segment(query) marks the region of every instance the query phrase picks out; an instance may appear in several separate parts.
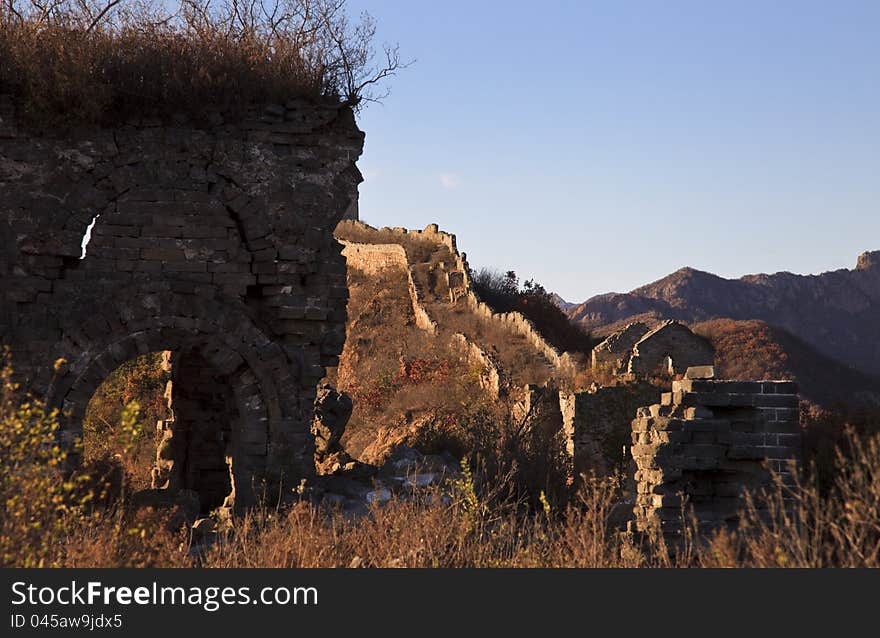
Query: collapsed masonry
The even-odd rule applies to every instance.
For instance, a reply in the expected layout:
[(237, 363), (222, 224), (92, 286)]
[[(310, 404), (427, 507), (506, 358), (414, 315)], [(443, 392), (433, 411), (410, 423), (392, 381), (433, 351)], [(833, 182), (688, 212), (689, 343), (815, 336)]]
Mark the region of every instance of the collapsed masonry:
[(630, 423), (640, 406), (660, 400), (661, 389), (646, 382), (635, 382), (600, 388), (596, 386), (587, 391), (574, 391), (558, 388), (551, 384), (540, 386), (532, 384), (518, 389), (511, 410), (511, 415), (517, 425), (536, 428), (550, 436), (561, 433), (573, 476), (589, 475), (606, 476), (616, 472), (631, 474), (630, 461), (627, 452), (631, 436)]
[(638, 492), (634, 508), (634, 526), (638, 532), (659, 532), (671, 536), (681, 531), (683, 502), (692, 508), (700, 528), (713, 530), (736, 523), (746, 490), (754, 491), (770, 484), (772, 470), (788, 485), (793, 479), (790, 463), (801, 459), (798, 389), (795, 383), (784, 381), (715, 381), (711, 367), (688, 371), (686, 379), (673, 382), (673, 391), (662, 396), (661, 403), (641, 408), (632, 424), (632, 455), (637, 467), (635, 477)]
[(568, 453), (572, 460), (572, 469), (575, 476), (595, 471), (599, 475), (606, 475), (616, 470), (629, 471), (626, 449), (630, 442), (630, 430), (628, 425), (639, 407), (659, 400), (662, 392), (659, 388), (646, 382), (635, 382), (607, 387), (597, 387), (584, 392), (559, 391), (559, 402), (562, 418), (562, 425)]
[[(593, 350), (593, 366), (611, 370), (617, 378), (615, 385), (576, 392), (559, 388), (560, 372), (565, 369), (565, 355), (553, 355), (525, 319), (516, 313), (509, 316), (490, 313), (473, 293), (465, 255), (457, 253), (454, 236), (441, 232), (433, 223), (422, 232), (390, 227), (378, 230), (357, 222), (345, 231), (344, 252), (350, 266), (375, 276), (388, 268), (405, 271), (415, 324), (430, 335), (437, 335), (445, 323), (438, 307), (441, 298), (453, 305), (461, 299), (469, 309), (527, 337), (535, 349), (555, 365), (556, 373), (547, 382), (513, 386), (491, 354), (463, 335), (456, 335), (461, 354), (477, 368), (491, 373), (480, 380), (494, 399), (502, 392), (510, 401), (513, 420), (551, 435), (562, 434), (575, 476), (592, 472), (602, 475), (622, 469), (635, 491), (634, 473), (641, 486), (640, 507), (664, 501), (653, 497), (689, 490), (693, 471), (681, 482), (672, 481), (677, 460), (662, 465), (673, 448), (659, 445), (654, 459), (642, 459), (646, 466), (637, 468), (631, 453), (644, 451), (643, 437), (637, 436), (634, 451), (631, 423), (640, 406), (661, 402), (661, 390), (647, 381), (665, 364), (665, 372), (677, 376), (694, 367), (713, 364), (714, 353), (710, 344), (677, 321), (666, 321), (653, 328), (637, 322), (614, 334)], [(741, 490), (761, 483), (749, 475), (749, 469), (765, 477), (761, 465), (783, 446), (796, 444), (786, 438), (787, 430), (797, 437), (797, 399), (793, 385), (762, 381), (750, 386), (718, 382), (726, 393), (737, 387), (750, 387), (768, 395), (754, 400), (757, 410), (779, 420), (771, 427), (781, 428), (772, 438), (766, 427), (753, 437), (756, 425), (743, 422), (759, 417), (751, 413), (753, 398), (733, 397), (714, 400), (741, 406), (746, 413), (737, 413), (733, 429), (742, 428), (744, 436), (732, 436), (739, 443), (724, 468), (709, 476), (710, 486), (695, 487), (702, 510), (706, 509), (701, 488), (715, 496), (711, 482), (717, 473), (718, 492), (734, 494), (731, 509), (739, 508)], [(412, 257), (420, 251), (408, 246), (408, 241), (448, 247), (442, 259), (433, 264)], [(637, 518), (643, 530), (665, 514), (679, 518), (678, 507), (667, 510), (642, 510)], [(718, 452), (712, 448), (674, 448), (688, 459), (681, 463), (709, 463), (691, 456)], [(702, 432), (691, 437), (700, 446), (716, 437)], [(701, 386), (695, 380), (676, 381), (676, 389)], [(771, 396), (771, 388), (791, 392), (793, 396)], [(761, 450), (740, 447), (745, 440), (760, 444)], [(696, 423), (695, 428), (715, 427), (724, 430), (724, 424)], [(671, 395), (664, 396), (664, 412), (672, 410)], [(795, 408), (768, 408), (775, 400)], [(664, 441), (665, 434), (649, 435), (646, 440)], [(694, 411), (689, 418), (708, 417), (706, 412)], [(747, 450), (754, 458), (733, 458)], [(724, 501), (710, 500), (709, 511), (713, 505), (722, 506)], [(714, 407), (711, 395), (704, 403)], [(704, 521), (713, 518), (701, 511)]]
[[(462, 334), (452, 335), (462, 357), (481, 372), (479, 379), (481, 386), (496, 400), (502, 395), (512, 400), (511, 415), (516, 423), (526, 420), (546, 433), (563, 432), (575, 475), (593, 471), (603, 474), (626, 465), (624, 449), (630, 438), (629, 424), (638, 407), (659, 400), (661, 391), (643, 380), (634, 379), (609, 387), (596, 387), (582, 393), (559, 389), (560, 382), (577, 367), (570, 355), (556, 352), (521, 313), (496, 314), (478, 298), (473, 289), (466, 255), (457, 251), (455, 236), (441, 231), (435, 223), (420, 231), (401, 228), (375, 229), (359, 221), (340, 228), (344, 250), (348, 265), (374, 277), (389, 269), (398, 269), (406, 273), (415, 325), (434, 337), (443, 326), (442, 315), (438, 313), (440, 303), (453, 306), (460, 302), (471, 313), (525, 340), (530, 345), (533, 358), (545, 358), (553, 372), (546, 383), (511, 384), (510, 370), (505, 370), (486, 345)], [(669, 353), (689, 365), (712, 362), (712, 349), (682, 324), (667, 322), (653, 331), (643, 324), (635, 324), (622, 332), (627, 344), (621, 348), (619, 336), (613, 336), (593, 352), (595, 361), (602, 348), (614, 343), (609, 354), (623, 358), (621, 376), (625, 376), (636, 343), (642, 341), (641, 358), (659, 361)], [(446, 248), (433, 271), (426, 273), (429, 265), (414, 257), (424, 245)]]
[(611, 335), (592, 350), (592, 367), (594, 371), (604, 371), (614, 375), (643, 380), (659, 372), (672, 376), (684, 374), (687, 368), (713, 364), (714, 351), (710, 343), (694, 333), (682, 323), (669, 319), (651, 330), (642, 322), (634, 322)]
[[(182, 115), (168, 122), (148, 117), (114, 129), (87, 129), (60, 134), (19, 128), (11, 100), (0, 98), (0, 342), (12, 347), (14, 369), (27, 389), (64, 412), (63, 439), (69, 446), (82, 435), (82, 417), (95, 390), (118, 365), (145, 353), (171, 350), (172, 385), (168, 392), (174, 418), (162, 424), (154, 486), (158, 495), (196, 494), (202, 509), (252, 503), (262, 481), (299, 481), (314, 475), (313, 415), (316, 387), (327, 366), (335, 365), (345, 339), (346, 266), (332, 231), (345, 212), (353, 213), (361, 176), (355, 165), (364, 144), (351, 110), (338, 104), (297, 100), (253, 110), (235, 122), (224, 122), (222, 113), (213, 114), (208, 128), (188, 124)], [(67, 364), (52, 368), (61, 357)]]

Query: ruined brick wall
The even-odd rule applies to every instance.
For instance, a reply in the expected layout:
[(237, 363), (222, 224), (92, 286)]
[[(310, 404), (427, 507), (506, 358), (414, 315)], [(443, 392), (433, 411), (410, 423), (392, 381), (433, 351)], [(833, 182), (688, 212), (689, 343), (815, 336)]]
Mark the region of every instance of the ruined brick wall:
[(710, 530), (736, 523), (745, 490), (756, 490), (769, 484), (771, 468), (786, 482), (791, 482), (790, 461), (800, 461), (801, 451), (797, 386), (791, 382), (765, 381), (721, 381), (709, 379), (687, 379), (674, 382), (672, 393), (663, 394), (661, 404), (641, 408), (632, 425), (632, 455), (637, 464), (636, 481), (638, 489), (634, 510), (636, 530), (675, 534), (680, 531), (682, 497), (693, 511), (701, 528)]
[(491, 399), (496, 400), (500, 398), (502, 385), (502, 375), (495, 357), (470, 340), (463, 333), (455, 333), (452, 337), (452, 342), (458, 345), (463, 357), (478, 374), (480, 387), (488, 393)]
[[(314, 473), (311, 421), (316, 387), (327, 366), (335, 365), (345, 339), (346, 268), (332, 229), (356, 201), (360, 173), (355, 166), (364, 142), (349, 108), (297, 100), (284, 105), (269, 105), (232, 124), (216, 113), (210, 128), (191, 126), (181, 117), (171, 122), (143, 119), (118, 128), (80, 130), (63, 133), (26, 131), (18, 127), (10, 101), (0, 99), (0, 341), (12, 347), (16, 373), (30, 390), (65, 411), (64, 440), (78, 437), (88, 400), (105, 377), (120, 364), (143, 353), (168, 350), (199, 365), (231, 404), (223, 410), (218, 396), (198, 396), (193, 387), (204, 380), (176, 373), (178, 391), (222, 416), (221, 438), (204, 443), (206, 463), (196, 460), (197, 446), (190, 446), (182, 478), (183, 488), (197, 486), (200, 467), (211, 485), (223, 483), (220, 456), (231, 458), (236, 503), (251, 500), (250, 487), (265, 478), (297, 481)], [(181, 429), (189, 418), (182, 403), (173, 427)], [(54, 372), (52, 363), (60, 357), (69, 363)], [(91, 236), (84, 259), (82, 245), (89, 228)], [(180, 441), (198, 433), (176, 432)]]
[(438, 327), (424, 305), (409, 262), (405, 248), (399, 244), (365, 244), (340, 240), (347, 265), (354, 267), (369, 275), (378, 273), (388, 268), (400, 268), (406, 273), (408, 282), (408, 291), (415, 319), (417, 326), (432, 335), (437, 333)]
[(559, 400), (568, 452), (572, 459), (575, 475), (594, 471), (601, 476), (607, 474), (624, 461), (624, 447), (629, 444), (631, 419), (639, 407), (659, 400), (661, 391), (649, 383), (640, 382), (615, 386), (601, 387), (589, 392), (560, 391)]
[[(470, 270), (466, 254), (458, 251), (456, 236), (440, 230), (437, 224), (430, 224), (423, 230), (410, 230), (400, 227), (378, 229), (386, 241), (394, 241), (397, 237), (401, 243), (411, 240), (429, 242), (447, 247), (451, 255), (451, 263), (444, 264), (450, 300), (452, 304), (461, 299), (474, 314), (488, 321), (494, 322), (522, 337), (545, 357), (557, 371), (566, 374), (573, 374), (578, 366), (569, 354), (560, 352), (548, 342), (525, 316), (518, 312), (496, 313), (479, 298), (473, 287)], [(377, 230), (361, 222), (356, 222), (357, 226), (365, 230), (376, 232)], [(422, 319), (426, 324), (425, 329), (431, 332), (428, 316)], [(413, 282), (414, 296), (420, 296), (417, 286)]]
[(553, 436), (563, 429), (563, 418), (561, 413), (558, 388), (552, 384), (542, 386), (530, 384), (513, 390), (511, 394), (512, 402), (510, 414), (516, 426), (522, 428), (526, 426), (540, 429), (547, 436)]
[(368, 275), (374, 275), (389, 269), (399, 269), (407, 271), (409, 266), (405, 249), (400, 244), (365, 244), (340, 240), (347, 265), (357, 269)]
[(679, 322), (670, 320), (665, 322), (642, 336), (636, 343), (632, 350), (632, 354), (628, 364), (627, 372), (637, 378), (645, 378), (664, 368), (664, 372), (674, 375), (683, 375), (688, 368), (714, 364), (714, 350), (708, 341), (692, 332), (688, 327)]
[(650, 329), (642, 322), (634, 322), (619, 331), (612, 334), (594, 348), (591, 353), (591, 366), (594, 371), (603, 371), (613, 374), (622, 374), (626, 372), (635, 345)]
[[(409, 296), (417, 326), (432, 335), (436, 335), (440, 327), (432, 318), (421, 298), (405, 248), (399, 244), (367, 244), (340, 240), (348, 266), (355, 268), (369, 275), (375, 275), (387, 269), (402, 269), (407, 275)], [(463, 357), (468, 363), (480, 371), (479, 378), (481, 387), (495, 399), (499, 397), (501, 385), (501, 375), (497, 364), (493, 357), (467, 338), (464, 334), (454, 333), (451, 341), (458, 346)], [(454, 247), (454, 237), (438, 231), (430, 237), (437, 236), (438, 242)], [(405, 233), (421, 237), (426, 233), (431, 233), (432, 225), (425, 231), (416, 231)], [(447, 273), (453, 275), (459, 273)]]

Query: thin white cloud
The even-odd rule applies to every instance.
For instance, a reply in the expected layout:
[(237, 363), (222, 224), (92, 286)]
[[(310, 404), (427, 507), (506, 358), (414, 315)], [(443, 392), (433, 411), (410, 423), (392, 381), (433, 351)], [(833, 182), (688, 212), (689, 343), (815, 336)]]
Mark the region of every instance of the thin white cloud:
[(448, 190), (453, 190), (457, 189), (460, 185), (461, 181), (458, 175), (446, 173), (439, 176), (439, 180), (442, 187)]

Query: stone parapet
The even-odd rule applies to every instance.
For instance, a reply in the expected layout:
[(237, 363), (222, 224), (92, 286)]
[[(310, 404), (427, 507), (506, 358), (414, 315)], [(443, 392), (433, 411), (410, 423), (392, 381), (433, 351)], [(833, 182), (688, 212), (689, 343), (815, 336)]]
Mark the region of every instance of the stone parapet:
[(743, 506), (745, 492), (770, 487), (774, 473), (787, 485), (793, 481), (792, 464), (801, 461), (802, 447), (797, 384), (789, 381), (725, 381), (710, 379), (685, 379), (673, 383), (672, 392), (663, 394), (659, 404), (639, 408), (637, 417), (632, 423), (632, 456), (636, 463), (637, 494), (634, 509), (634, 524), (637, 531), (675, 534), (681, 530), (683, 505), (690, 509), (703, 529), (714, 529), (735, 524)]

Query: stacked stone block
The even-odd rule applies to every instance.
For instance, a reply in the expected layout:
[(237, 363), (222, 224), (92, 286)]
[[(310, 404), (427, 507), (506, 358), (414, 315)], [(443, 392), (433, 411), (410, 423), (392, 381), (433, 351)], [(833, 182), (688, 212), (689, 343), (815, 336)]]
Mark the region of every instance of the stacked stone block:
[(673, 534), (681, 531), (683, 505), (695, 515), (700, 527), (707, 531), (735, 524), (747, 490), (755, 491), (771, 485), (771, 471), (777, 473), (784, 482), (792, 483), (791, 464), (801, 459), (798, 388), (795, 383), (786, 381), (722, 381), (708, 378), (674, 381), (672, 392), (663, 394), (660, 404), (640, 408), (632, 426), (632, 454), (637, 466), (636, 475), (637, 494), (634, 510), (634, 524), (637, 531)]

